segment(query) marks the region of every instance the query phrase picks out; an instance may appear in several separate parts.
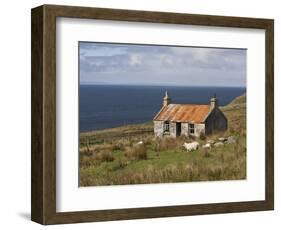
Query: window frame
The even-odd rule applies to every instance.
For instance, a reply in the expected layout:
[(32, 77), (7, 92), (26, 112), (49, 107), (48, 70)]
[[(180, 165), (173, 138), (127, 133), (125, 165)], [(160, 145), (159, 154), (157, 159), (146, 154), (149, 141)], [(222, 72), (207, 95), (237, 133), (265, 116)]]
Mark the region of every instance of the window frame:
[[(170, 131), (170, 122), (168, 121), (164, 121), (164, 133), (169, 133)], [(167, 129), (167, 127), (168, 127), (168, 128)]]
[(188, 125), (189, 134), (194, 134), (195, 132), (195, 124), (192, 123)]

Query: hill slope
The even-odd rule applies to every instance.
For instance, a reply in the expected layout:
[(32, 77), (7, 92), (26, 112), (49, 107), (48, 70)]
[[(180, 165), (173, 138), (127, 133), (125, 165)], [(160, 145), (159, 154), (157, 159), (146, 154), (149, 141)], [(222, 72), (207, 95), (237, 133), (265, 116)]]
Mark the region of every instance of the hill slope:
[(223, 111), (226, 116), (228, 120), (228, 133), (240, 135), (246, 135), (246, 94), (244, 94), (236, 98), (226, 106), (222, 107), (221, 110)]

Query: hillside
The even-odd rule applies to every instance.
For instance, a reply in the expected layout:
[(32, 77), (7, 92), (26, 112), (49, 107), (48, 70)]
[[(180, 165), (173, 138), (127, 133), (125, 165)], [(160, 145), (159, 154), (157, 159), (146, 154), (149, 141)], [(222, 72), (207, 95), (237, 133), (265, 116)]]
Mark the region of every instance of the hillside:
[[(221, 108), (228, 120), (229, 127), (227, 131), (223, 133), (217, 133), (206, 137), (206, 140), (198, 140), (202, 145), (208, 141), (212, 140), (216, 140), (220, 137), (236, 136), (237, 142), (234, 144), (228, 144), (208, 150), (200, 148), (200, 149), (192, 152), (188, 152), (182, 147), (183, 143), (193, 141), (186, 137), (158, 139), (154, 137), (153, 130), (153, 123), (149, 122), (142, 124), (124, 126), (105, 130), (81, 133), (80, 136), (80, 186), (110, 185), (119, 184), (165, 183), (170, 182), (204, 181), (209, 180), (227, 180), (242, 179), (246, 178), (246, 96), (242, 95), (234, 100), (229, 104)], [(143, 145), (136, 145), (142, 140)]]
[(246, 107), (246, 94), (244, 94), (236, 98), (225, 107), (228, 107), (235, 106), (235, 105), (244, 107), (245, 109)]
[(246, 135), (246, 95), (244, 94), (236, 98), (226, 106), (222, 107), (221, 109), (227, 117), (229, 126), (228, 131), (229, 133), (233, 133), (239, 135)]

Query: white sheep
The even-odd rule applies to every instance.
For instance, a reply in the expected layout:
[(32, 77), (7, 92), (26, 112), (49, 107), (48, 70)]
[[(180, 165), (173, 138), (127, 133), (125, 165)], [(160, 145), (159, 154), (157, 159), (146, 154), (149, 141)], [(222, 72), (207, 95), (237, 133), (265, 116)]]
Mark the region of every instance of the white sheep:
[(211, 145), (212, 144), (208, 143), (204, 145), (203, 144), (202, 148), (209, 149), (211, 149)]
[(221, 142), (216, 142), (214, 145), (214, 147), (217, 147), (225, 145)]
[(190, 143), (184, 143), (183, 146), (187, 151), (188, 152), (196, 150), (199, 148), (199, 143), (197, 142), (192, 142)]

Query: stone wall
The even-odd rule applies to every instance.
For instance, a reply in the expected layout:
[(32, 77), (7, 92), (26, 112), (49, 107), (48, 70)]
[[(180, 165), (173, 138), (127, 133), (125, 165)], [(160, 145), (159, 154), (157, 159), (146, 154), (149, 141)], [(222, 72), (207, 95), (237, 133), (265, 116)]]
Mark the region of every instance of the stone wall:
[(194, 136), (199, 137), (200, 137), (201, 133), (205, 135), (205, 124), (203, 123), (198, 123), (194, 125), (195, 130), (194, 135)]
[(169, 132), (164, 132), (164, 121), (154, 121), (154, 133), (156, 137), (160, 137), (167, 136), (176, 137), (176, 123), (174, 122), (170, 122), (169, 125)]
[[(205, 124), (203, 123), (195, 123), (194, 126), (194, 132), (193, 136), (199, 137), (201, 132), (202, 133), (205, 134)], [(191, 135), (189, 133), (189, 123), (181, 123), (181, 135), (187, 136)]]
[(163, 132), (164, 122), (162, 121), (154, 121), (154, 133), (156, 137), (163, 137)]
[(210, 134), (215, 131), (223, 131), (227, 130), (228, 124), (227, 119), (224, 115), (219, 108), (215, 108), (208, 117), (205, 122), (206, 126), (205, 132), (207, 133), (205, 134)]
[(174, 122), (170, 122), (170, 136), (172, 137), (176, 137), (176, 123)]
[(188, 136), (188, 130), (189, 132), (188, 127), (188, 123), (181, 123), (181, 134), (185, 136)]

